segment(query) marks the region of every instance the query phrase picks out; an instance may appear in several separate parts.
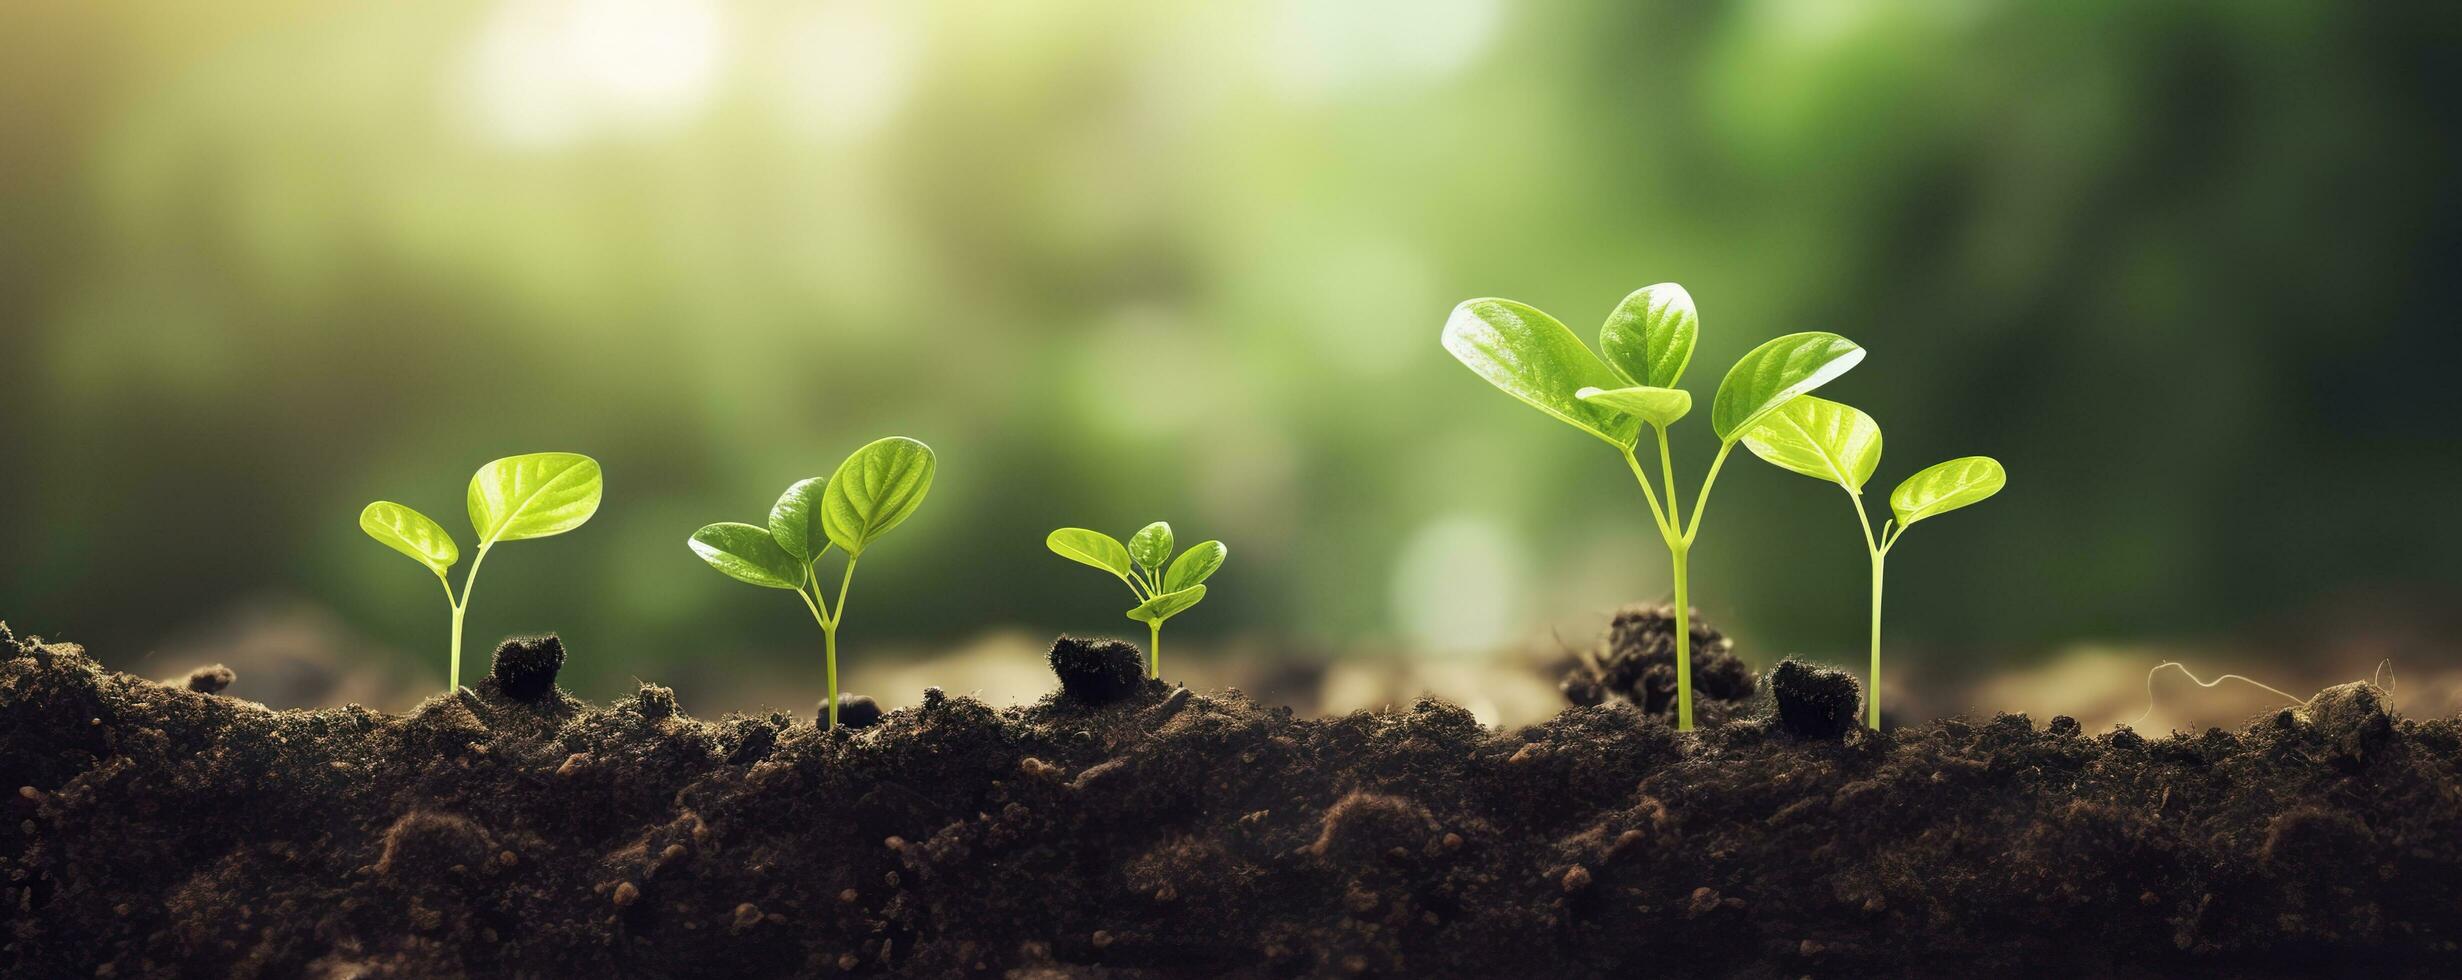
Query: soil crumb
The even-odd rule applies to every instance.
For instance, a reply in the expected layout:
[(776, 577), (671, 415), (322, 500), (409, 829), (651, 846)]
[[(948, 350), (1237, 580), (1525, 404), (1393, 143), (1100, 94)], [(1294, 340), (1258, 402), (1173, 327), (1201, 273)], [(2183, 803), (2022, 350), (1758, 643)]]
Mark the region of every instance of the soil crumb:
[(2303, 976), (2462, 976), (2462, 724), (2397, 717), (2374, 688), (2338, 689), (2237, 732), (2093, 734), (2012, 715), (1867, 732), (1834, 682), (1802, 676), (1818, 739), (1777, 711), (1715, 630), (1694, 625), (1717, 724), (1679, 735), (1658, 717), (1652, 678), (1667, 617), (1645, 609), (1612, 629), (1599, 700), (1525, 729), (1491, 730), (1442, 700), (1315, 720), (1224, 693), (1131, 682), (1104, 701), (1072, 694), (1007, 709), (939, 691), (866, 727), (827, 731), (780, 714), (695, 720), (655, 684), (601, 707), (499, 675), (396, 716), (360, 708), (288, 712), (104, 670), (74, 645), (8, 642), (0, 670), (0, 903), (9, 919), (0, 968), (9, 977), (357, 976), (940, 977)]

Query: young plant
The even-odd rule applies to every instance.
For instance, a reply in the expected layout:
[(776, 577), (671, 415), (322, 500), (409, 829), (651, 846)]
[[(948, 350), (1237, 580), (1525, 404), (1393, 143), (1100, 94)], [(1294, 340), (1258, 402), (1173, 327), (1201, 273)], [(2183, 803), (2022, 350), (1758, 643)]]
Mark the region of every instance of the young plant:
[(1047, 547), (1060, 556), (1110, 572), (1127, 584), (1140, 602), (1125, 615), (1150, 626), (1147, 673), (1148, 678), (1159, 678), (1159, 636), (1164, 621), (1198, 604), (1207, 594), (1202, 583), (1219, 569), (1227, 557), (1227, 547), (1214, 539), (1194, 545), (1173, 559), (1174, 536), (1168, 523), (1154, 522), (1134, 534), (1127, 545), (1102, 532), (1072, 527), (1055, 530), (1047, 536)]
[[(1473, 299), (1456, 306), (1442, 331), (1442, 346), (1476, 374), (1512, 396), (1615, 447), (1639, 483), (1671, 560), (1676, 624), (1677, 728), (1693, 728), (1689, 632), (1688, 561), (1715, 478), (1737, 441), (1768, 414), (1848, 371), (1864, 357), (1863, 349), (1835, 333), (1805, 332), (1775, 338), (1746, 353), (1729, 371), (1714, 394), (1711, 424), (1721, 443), (1686, 516), (1677, 492), (1667, 429), (1691, 410), (1691, 393), (1675, 387), (1691, 357), (1698, 332), (1698, 317), (1691, 296), (1679, 285), (1665, 282), (1630, 293), (1609, 315), (1600, 333), (1601, 360), (1561, 323), (1533, 307), (1503, 299)], [(1643, 428), (1654, 432), (1665, 499), (1663, 504), (1635, 452)]]
[(2005, 484), (2005, 469), (1994, 459), (1977, 455), (1931, 465), (1904, 481), (1890, 495), (1894, 518), (1885, 522), (1876, 534), (1863, 502), (1863, 487), (1877, 467), (1882, 451), (1882, 432), (1870, 415), (1840, 403), (1806, 395), (1769, 414), (1742, 439), (1753, 454), (1778, 467), (1839, 485), (1852, 501), (1866, 544), (1871, 567), (1870, 685), (1866, 701), (1868, 727), (1879, 730), (1883, 585), (1886, 557), (1905, 529), (1920, 520), (1977, 503), (1997, 493)]
[(572, 530), (589, 520), (600, 506), (603, 489), (602, 467), (593, 459), (580, 454), (553, 452), (506, 457), (486, 464), (475, 473), (466, 491), (466, 508), (478, 542), (462, 589), (457, 597), (446, 573), (459, 559), (459, 550), (451, 535), (435, 521), (408, 506), (379, 500), (364, 507), (358, 522), (363, 531), (376, 540), (422, 564), (439, 576), (451, 611), (449, 689), (457, 689), (464, 620), (476, 574), (491, 548), (500, 542), (552, 536)]
[[(890, 437), (871, 442), (846, 459), (830, 478), (809, 478), (791, 485), (772, 507), (766, 527), (731, 522), (706, 525), (691, 536), (688, 546), (710, 566), (740, 582), (797, 593), (823, 632), (827, 686), (827, 727), (834, 728), (838, 720), (837, 638), (855, 566), (866, 548), (913, 513), (927, 494), (936, 471), (936, 457), (927, 445), (906, 437)], [(823, 592), (816, 564), (834, 548), (846, 553), (834, 604)]]

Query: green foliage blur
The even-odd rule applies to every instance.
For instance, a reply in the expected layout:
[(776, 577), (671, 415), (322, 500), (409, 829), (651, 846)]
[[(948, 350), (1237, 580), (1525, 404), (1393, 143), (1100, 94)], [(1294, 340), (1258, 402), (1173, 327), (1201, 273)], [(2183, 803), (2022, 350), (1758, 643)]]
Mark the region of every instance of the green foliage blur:
[[(1891, 575), (1891, 643), (1960, 653), (1900, 664), (2016, 660), (2070, 641), (2236, 628), (2359, 594), (2454, 599), (2461, 297), (2454, 8), (2349, 3), (1566, 2), (965, 3), (916, 0), (75, 3), (12, 4), (0, 33), (0, 620), (128, 658), (258, 596), (296, 596), (441, 681), (445, 627), (429, 576), (359, 534), (361, 504), (400, 499), (455, 528), (468, 473), (507, 453), (567, 449), (604, 462), (606, 506), (587, 528), (496, 557), (469, 616), (474, 658), (507, 631), (561, 629), (587, 693), (754, 655), (817, 664), (803, 611), (708, 572), (684, 542), (712, 514), (757, 521), (778, 491), (884, 433), (922, 438), (941, 455), (933, 502), (864, 573), (848, 653), (951, 645), (997, 627), (1142, 633), (1040, 541), (1052, 526), (1133, 527), (1166, 515), (1225, 539), (1239, 555), (1174, 640), (1181, 658), (1240, 636), (1295, 650), (1393, 649), (1471, 659), (1668, 589), (1642, 500), (1611, 451), (1494, 393), (1438, 349), (1436, 332), (1457, 300), (1504, 295), (1551, 311), (1586, 336), (1628, 290), (1673, 279), (1701, 303), (1696, 395), (1758, 339), (1813, 328), (1853, 337), (1872, 358), (1823, 393), (1870, 411), (1890, 433), (1883, 474), (1974, 452), (2007, 462), (2011, 488), (1986, 512), (1935, 528)], [(1856, 662), (1866, 560), (1836, 493), (1764, 466), (1735, 465), (1722, 478), (1693, 574), (1698, 605), (1759, 660), (1795, 650)], [(1710, 447), (1679, 447), (1689, 487)]]

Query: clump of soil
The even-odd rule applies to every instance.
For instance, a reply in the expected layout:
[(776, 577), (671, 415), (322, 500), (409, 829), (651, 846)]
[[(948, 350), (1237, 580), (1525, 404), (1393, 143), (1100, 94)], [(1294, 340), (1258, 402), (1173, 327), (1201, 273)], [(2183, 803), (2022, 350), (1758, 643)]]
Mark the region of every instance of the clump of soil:
[(363, 708), (286, 712), (104, 670), (74, 646), (0, 643), (0, 770), (9, 776), (0, 840), (7, 976), (1403, 976), (2310, 975), (2323, 970), (2451, 977), (2462, 968), (2462, 724), (2396, 718), (2375, 688), (2340, 688), (2242, 730), (2148, 738), (2010, 716), (1817, 738), (1779, 728), (1760, 697), (1717, 700), (1726, 723), (1683, 735), (1621, 698), (1515, 731), (1488, 730), (1457, 706), (1426, 699), (1401, 710), (1308, 720), (1243, 698), (1142, 683), (1101, 705), (1062, 694), (1006, 710), (936, 691), (866, 728), (825, 731), (778, 714), (694, 720), (656, 685), (600, 708), (551, 688), (525, 701), (496, 676), (396, 717)]
[[(1676, 671), (1675, 610), (1671, 605), (1634, 604), (1623, 607), (1612, 618), (1598, 643), (1565, 675), (1559, 687), (1576, 706), (1596, 706), (1615, 699), (1638, 706), (1648, 715), (1672, 718), (1675, 712)], [(1689, 614), (1691, 681), (1696, 693), (1696, 721), (1713, 723), (1733, 713), (1754, 694), (1755, 677), (1750, 668), (1734, 655), (1732, 643), (1694, 611)]]

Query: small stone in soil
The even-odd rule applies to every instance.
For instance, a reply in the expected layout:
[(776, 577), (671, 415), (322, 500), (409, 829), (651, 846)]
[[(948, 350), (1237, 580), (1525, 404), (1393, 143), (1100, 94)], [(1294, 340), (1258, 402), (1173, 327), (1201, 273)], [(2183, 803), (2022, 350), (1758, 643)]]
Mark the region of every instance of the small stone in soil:
[(1847, 672), (1789, 658), (1777, 665), (1770, 674), (1770, 686), (1775, 699), (1780, 727), (1801, 739), (1833, 740), (1841, 737), (1855, 725), (1860, 705), (1859, 688), (1855, 677)]
[(883, 713), (877, 702), (870, 696), (848, 693), (839, 694), (837, 722), (840, 726), (850, 728), (866, 728), (881, 721)]
[(556, 677), (566, 659), (566, 651), (559, 637), (553, 633), (539, 636), (506, 638), (494, 651), (491, 673), (505, 696), (522, 701), (536, 700), (553, 689)]
[(1117, 701), (1135, 691), (1144, 678), (1145, 655), (1137, 646), (1123, 641), (1062, 635), (1056, 639), (1049, 650), (1048, 663), (1058, 678), (1065, 695), (1082, 703), (1096, 705)]
[(218, 693), (228, 687), (235, 679), (235, 671), (221, 663), (197, 668), (190, 673), (185, 682), (188, 690), (208, 694)]

